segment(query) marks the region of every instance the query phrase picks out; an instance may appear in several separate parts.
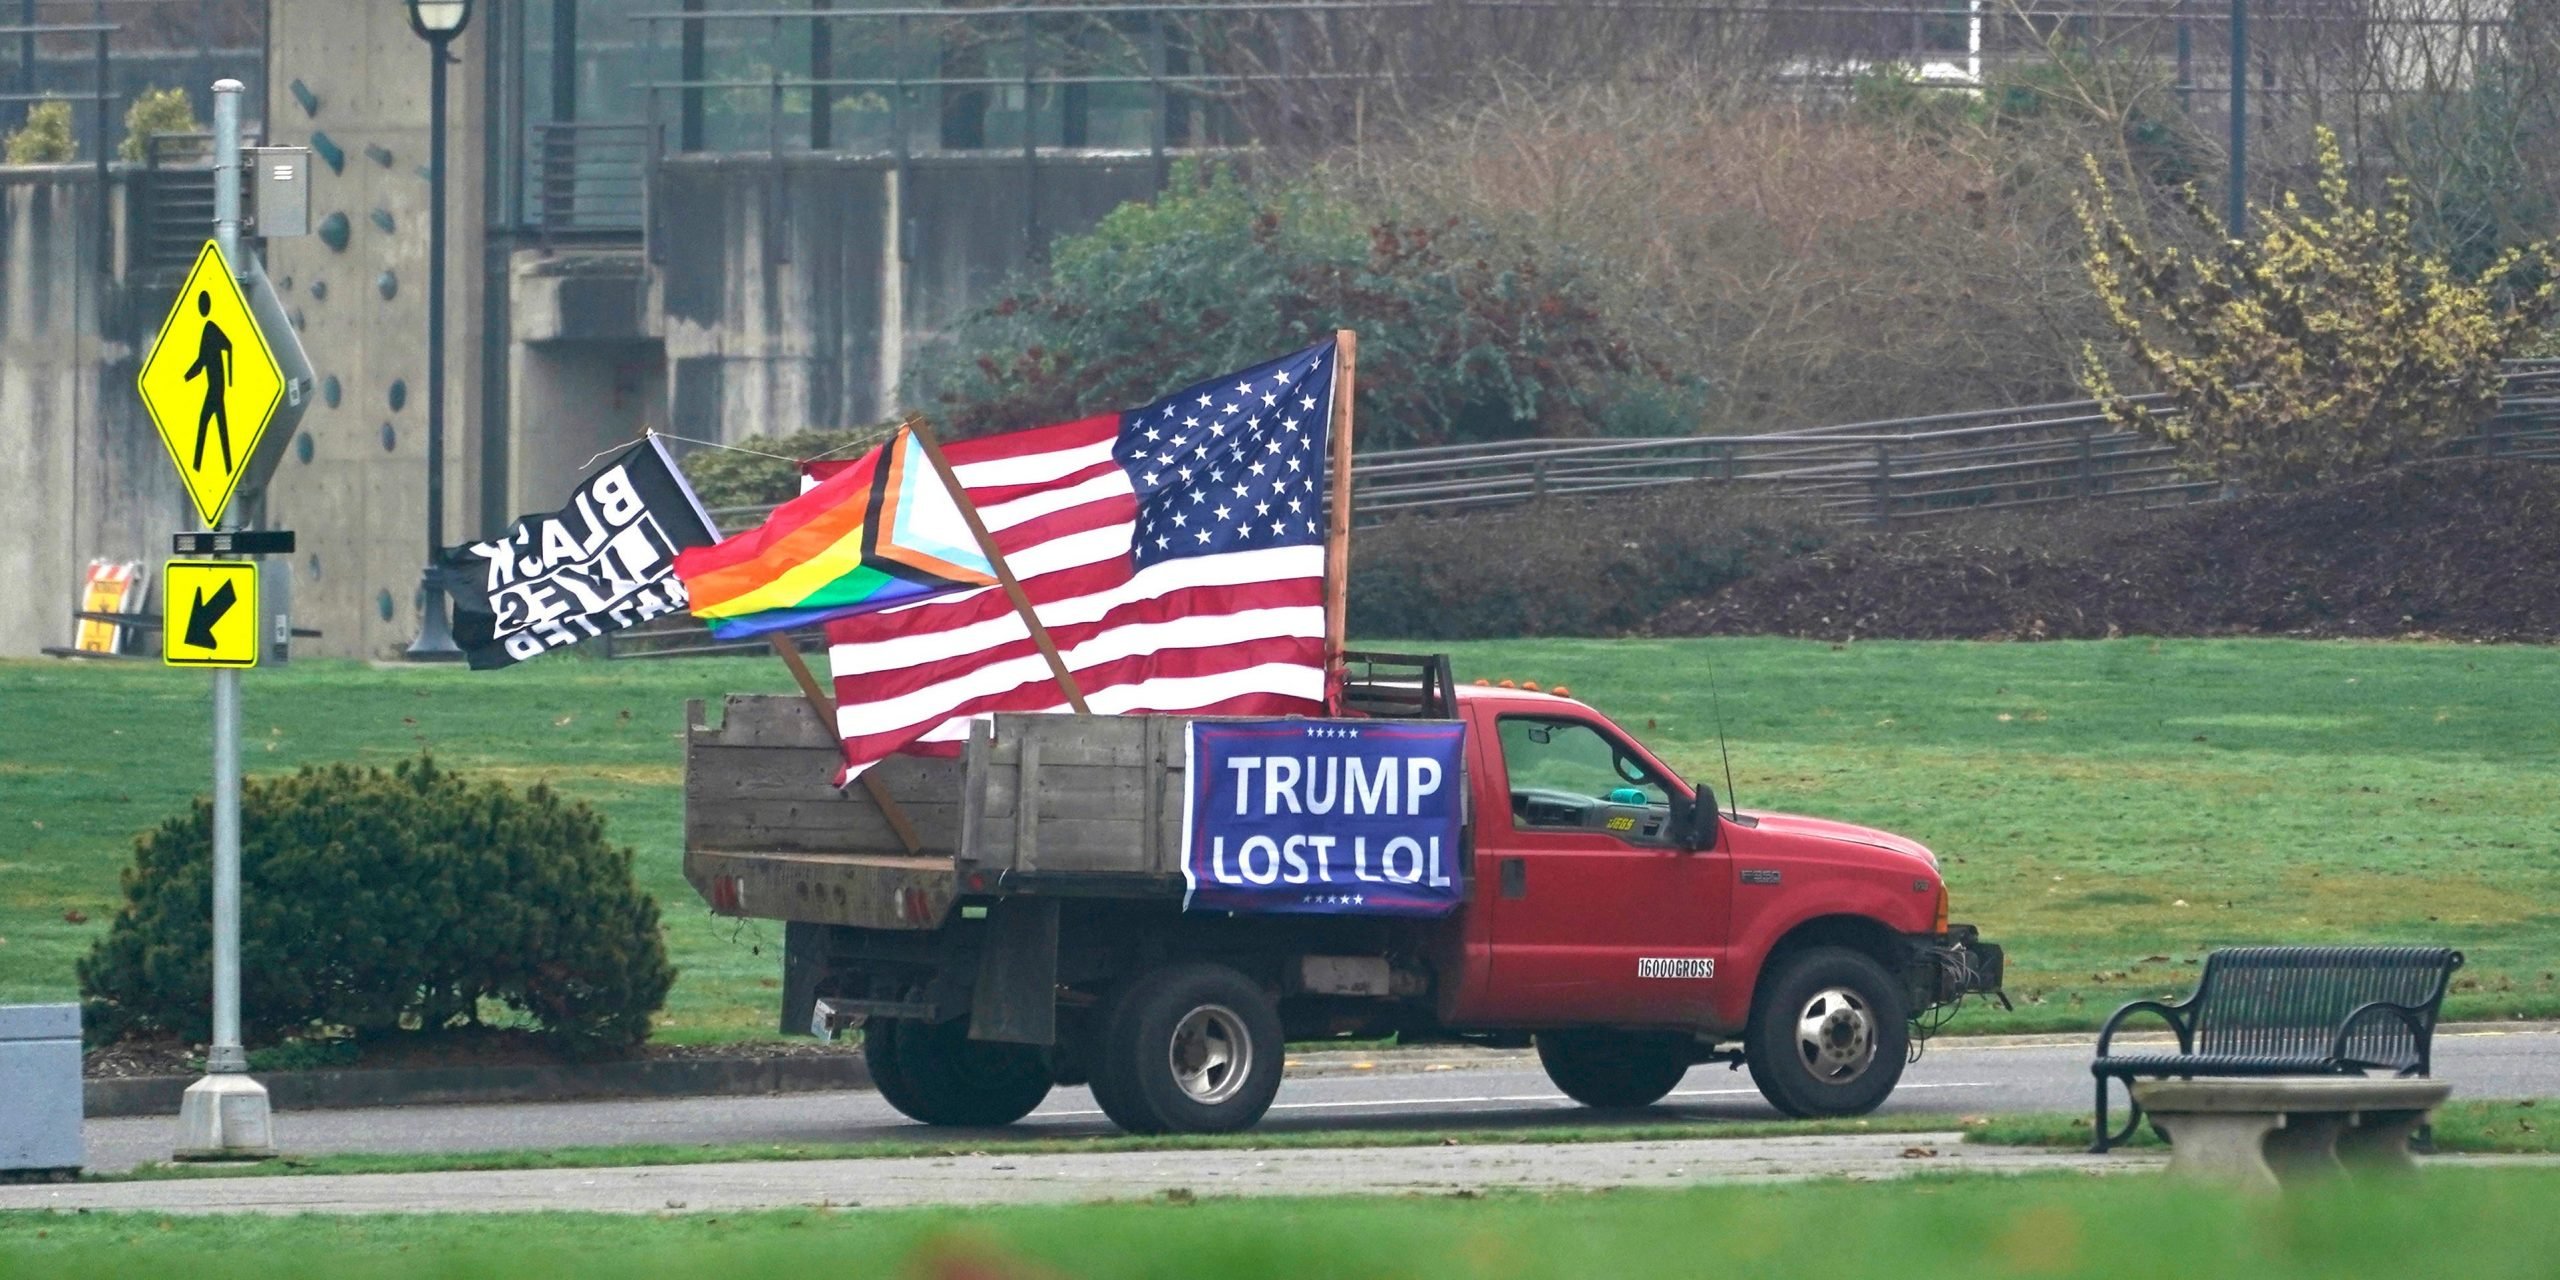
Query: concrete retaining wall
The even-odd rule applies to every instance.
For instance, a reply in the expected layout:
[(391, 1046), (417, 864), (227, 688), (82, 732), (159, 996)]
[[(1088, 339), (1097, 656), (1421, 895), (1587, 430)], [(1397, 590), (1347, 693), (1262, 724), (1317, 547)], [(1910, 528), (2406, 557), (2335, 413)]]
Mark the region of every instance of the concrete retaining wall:
[(133, 388), (140, 345), (148, 340), (177, 283), (128, 290), (118, 279), (114, 249), (120, 237), (125, 187), (113, 178), (104, 190), (89, 166), (0, 168), (0, 495), (0, 582), (10, 586), (15, 606), (0, 614), (0, 656), (29, 657), (43, 646), (69, 644), (80, 569), (92, 558), (144, 560), (156, 577), (172, 531), (191, 526), (183, 491)]

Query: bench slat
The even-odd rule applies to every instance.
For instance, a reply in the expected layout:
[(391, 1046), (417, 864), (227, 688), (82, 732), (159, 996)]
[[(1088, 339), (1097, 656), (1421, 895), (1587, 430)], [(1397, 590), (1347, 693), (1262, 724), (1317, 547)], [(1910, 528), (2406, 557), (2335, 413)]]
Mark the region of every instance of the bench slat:
[[(2339, 1030), (2357, 1009), (2380, 1001), (2419, 1009), (2421, 1026), (2431, 1029), (2447, 978), (2461, 960), (2451, 949), (2407, 947), (2256, 947), (2227, 949), (2210, 954), (2193, 1002), (2198, 1054), (2239, 1058), (2331, 1060)], [(2405, 1071), (2418, 1065), (2424, 1050), (2406, 1023), (2394, 1018), (2372, 1018), (2361, 1024), (2349, 1042), (2349, 1058)]]

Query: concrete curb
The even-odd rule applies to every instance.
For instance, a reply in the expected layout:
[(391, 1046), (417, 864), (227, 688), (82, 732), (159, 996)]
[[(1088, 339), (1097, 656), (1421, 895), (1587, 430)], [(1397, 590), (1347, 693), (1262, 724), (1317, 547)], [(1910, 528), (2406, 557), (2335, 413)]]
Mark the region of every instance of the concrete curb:
[[(572, 1065), (538, 1065), (278, 1072), (257, 1075), (278, 1110), (323, 1110), (415, 1105), (535, 1102), (634, 1097), (721, 1096), (871, 1089), (869, 1070), (859, 1054), (845, 1054), (649, 1060)], [(174, 1115), (195, 1075), (90, 1079), (84, 1083), (85, 1114), (91, 1118)]]

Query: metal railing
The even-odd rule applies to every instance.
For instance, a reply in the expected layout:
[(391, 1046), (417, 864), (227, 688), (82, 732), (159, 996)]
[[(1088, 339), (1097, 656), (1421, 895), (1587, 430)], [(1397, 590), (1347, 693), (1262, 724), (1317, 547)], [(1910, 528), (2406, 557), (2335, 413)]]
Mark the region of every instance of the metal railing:
[(629, 122), (534, 123), (530, 140), (531, 162), (526, 203), (526, 223), (543, 239), (637, 239), (645, 226), (649, 164), (654, 150), (653, 128), (649, 124)]
[[(1836, 520), (1879, 527), (2065, 503), (2107, 502), (2149, 509), (2182, 505), (2214, 496), (2220, 484), (2194, 478), (2174, 461), (2175, 447), (2115, 427), (2093, 400), (1830, 426), (1759, 435), (1516, 441), (1371, 452), (1354, 457), (1354, 526), (1693, 488), (1704, 500), (1719, 492), (1748, 492), (1807, 505)], [(2449, 453), (2560, 462), (2560, 360), (2509, 362), (2499, 411)], [(602, 637), (601, 650), (609, 659), (761, 652), (765, 642), (719, 644), (700, 623), (681, 617)], [(712, 512), (723, 528), (749, 528), (770, 513), (772, 506), (740, 506)], [(2133, 398), (2159, 417), (2175, 415), (2163, 396)], [(824, 647), (821, 630), (794, 633), (806, 647)]]
[[(32, 5), (21, 10), (27, 21), (0, 26), (0, 38), (15, 38), (22, 50), (17, 90), (0, 94), (0, 107), (16, 107), (15, 117), (22, 125), (36, 106), (47, 101), (83, 102), (92, 108), (87, 148), (99, 188), (95, 240), (103, 256), (112, 238), (112, 215), (107, 197), (112, 110), (116, 97), (110, 71), (110, 45), (121, 25), (102, 22), (79, 23), (38, 23)], [(93, 70), (89, 92), (54, 92), (37, 90), (33, 84), (37, 45), (45, 38), (69, 36), (94, 42)]]
[[(1598, 497), (1705, 482), (1807, 502), (1836, 519), (1881, 525), (2068, 502), (2111, 502), (2153, 507), (2182, 505), (2214, 493), (2218, 484), (2195, 478), (2175, 462), (2175, 447), (2116, 427), (2095, 401), (2081, 401), (1853, 424), (1761, 435), (1503, 442), (1361, 455), (1354, 470), (1355, 525), (1415, 515), (1452, 515), (1544, 501)], [(2505, 374), (2500, 410), (2453, 452), (2544, 460), (2560, 459), (2560, 363), (2514, 362)], [(2178, 411), (2158, 395), (2133, 398), (2158, 418), (2173, 419)]]
[[(1354, 470), (1354, 522), (1365, 525), (1400, 516), (1457, 514), (1535, 502), (1596, 497), (1703, 482), (1740, 487), (1810, 502), (1834, 518), (1880, 524), (1921, 517), (2067, 501), (2108, 500), (2175, 506), (2211, 489), (2210, 484), (2182, 478), (2168, 446), (2116, 428), (2093, 400), (1755, 435), (1593, 440), (1543, 440), (1411, 450), (1363, 456)], [(2141, 399), (2156, 414), (2170, 411), (2158, 397)]]

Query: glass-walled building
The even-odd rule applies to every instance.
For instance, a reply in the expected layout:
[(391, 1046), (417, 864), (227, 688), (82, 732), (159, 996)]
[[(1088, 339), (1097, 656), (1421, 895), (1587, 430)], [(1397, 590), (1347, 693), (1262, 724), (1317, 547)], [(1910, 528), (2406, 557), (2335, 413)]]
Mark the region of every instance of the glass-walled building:
[(529, 0), (502, 8), (500, 114), (522, 153), (511, 177), (522, 224), (531, 228), (582, 216), (598, 231), (615, 204), (637, 204), (638, 186), (616, 175), (664, 155), (832, 153), (900, 157), (1061, 149), (1142, 152), (1229, 144), (1241, 136), (1231, 98), (1248, 77), (1217, 55), (1227, 40), (1213, 10), (1146, 5), (949, 10), (872, 0), (770, 0), (752, 5), (710, 0)]

